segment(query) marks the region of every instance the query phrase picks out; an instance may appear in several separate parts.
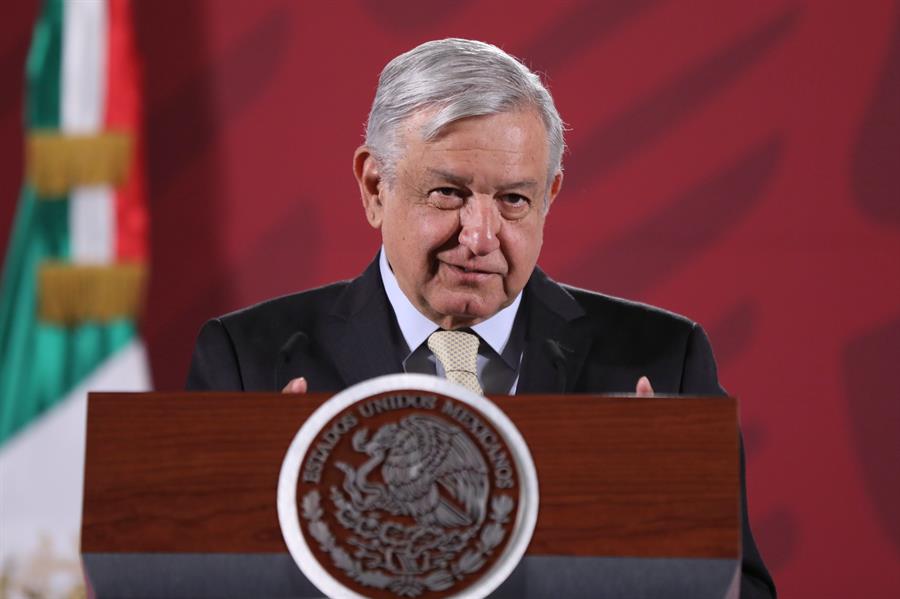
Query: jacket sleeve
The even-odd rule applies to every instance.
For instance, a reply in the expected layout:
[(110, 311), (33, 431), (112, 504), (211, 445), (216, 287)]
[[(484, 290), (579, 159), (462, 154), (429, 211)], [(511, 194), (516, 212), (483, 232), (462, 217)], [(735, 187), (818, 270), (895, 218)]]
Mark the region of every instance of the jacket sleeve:
[[(740, 474), (741, 496), (742, 538), (742, 560), (741, 599), (774, 598), (776, 594), (774, 583), (760, 555), (752, 535), (747, 507), (745, 475), (745, 460), (742, 436), (740, 442)], [(682, 376), (681, 394), (704, 394), (727, 395), (726, 391), (718, 384), (717, 369), (710, 342), (702, 327), (695, 324), (688, 340)]]
[(218, 319), (212, 319), (205, 323), (201, 329), (196, 342), (186, 384), (186, 390), (193, 391), (243, 391), (244, 388), (233, 343), (223, 323)]

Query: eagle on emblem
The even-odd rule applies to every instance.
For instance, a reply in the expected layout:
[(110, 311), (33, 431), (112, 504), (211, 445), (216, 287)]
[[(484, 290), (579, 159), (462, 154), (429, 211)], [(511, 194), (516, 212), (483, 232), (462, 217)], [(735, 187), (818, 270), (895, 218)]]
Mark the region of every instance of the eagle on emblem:
[[(340, 461), (335, 465), (345, 473), (343, 488), (358, 511), (385, 510), (392, 514), (412, 517), (419, 526), (448, 528), (479, 527), (486, 517), (489, 486), (487, 466), (483, 457), (473, 442), (459, 427), (433, 416), (413, 414), (395, 423), (383, 425), (368, 439), (368, 429), (363, 428), (354, 434), (352, 442), (354, 450), (371, 456), (358, 469)], [(381, 483), (368, 478), (380, 466)]]

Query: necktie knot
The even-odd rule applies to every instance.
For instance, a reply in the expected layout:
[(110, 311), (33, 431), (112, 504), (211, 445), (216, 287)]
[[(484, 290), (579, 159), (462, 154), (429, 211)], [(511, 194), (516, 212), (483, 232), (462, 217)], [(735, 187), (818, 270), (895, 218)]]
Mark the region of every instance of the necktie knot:
[(477, 378), (477, 354), (480, 341), (477, 335), (462, 331), (447, 331), (439, 330), (430, 335), (427, 342), (429, 348), (442, 365), (448, 380), (464, 386), (476, 393), (484, 394)]

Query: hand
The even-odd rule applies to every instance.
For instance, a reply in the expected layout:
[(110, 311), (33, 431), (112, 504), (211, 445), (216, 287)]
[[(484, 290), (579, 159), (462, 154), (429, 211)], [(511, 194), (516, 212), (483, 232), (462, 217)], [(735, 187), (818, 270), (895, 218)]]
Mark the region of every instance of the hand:
[(303, 394), (307, 392), (308, 388), (308, 383), (304, 377), (298, 377), (289, 381), (286, 386), (282, 389), (282, 393), (286, 393)]
[(643, 376), (638, 380), (636, 387), (636, 395), (640, 397), (650, 397), (654, 395), (654, 391), (648, 378), (649, 377)]

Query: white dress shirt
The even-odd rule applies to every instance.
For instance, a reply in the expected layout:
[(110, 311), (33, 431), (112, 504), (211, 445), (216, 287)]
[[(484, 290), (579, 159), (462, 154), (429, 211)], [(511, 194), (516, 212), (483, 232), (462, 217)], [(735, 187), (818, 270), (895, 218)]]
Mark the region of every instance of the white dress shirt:
[[(511, 304), (486, 320), (470, 328), (481, 338), (477, 362), (477, 372), (479, 380), (486, 393), (505, 394), (515, 394), (522, 354), (521, 343), (514, 342), (513, 327), (522, 297), (521, 291)], [(444, 376), (443, 367), (427, 346), (427, 339), (432, 333), (440, 328), (417, 309), (401, 290), (382, 246), (379, 259), (380, 272), (384, 288), (409, 351), (403, 362), (404, 371)]]

